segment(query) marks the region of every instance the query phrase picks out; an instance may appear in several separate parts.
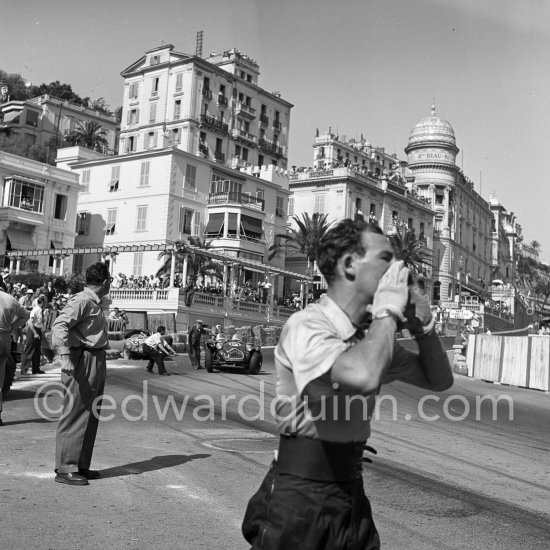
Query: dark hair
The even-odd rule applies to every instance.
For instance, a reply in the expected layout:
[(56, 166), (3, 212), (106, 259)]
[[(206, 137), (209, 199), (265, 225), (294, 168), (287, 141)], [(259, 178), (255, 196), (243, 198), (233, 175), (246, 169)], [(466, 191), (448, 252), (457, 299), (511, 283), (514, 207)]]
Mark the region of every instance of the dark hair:
[(329, 285), (335, 278), (335, 269), (338, 261), (344, 254), (356, 252), (361, 255), (364, 255), (366, 251), (363, 246), (362, 239), (362, 233), (369, 233), (384, 234), (379, 225), (360, 220), (344, 219), (327, 231), (321, 239), (316, 260), (319, 269)]
[(162, 325), (161, 325), (157, 327), (157, 332), (161, 332), (166, 330), (166, 327)]
[(87, 268), (85, 276), (87, 284), (100, 285), (107, 279), (110, 279), (110, 274), (108, 265), (104, 263), (100, 262), (96, 262)]
[(40, 305), (45, 304), (46, 302), (46, 297), (44, 295), (40, 295), (37, 300), (37, 304)]

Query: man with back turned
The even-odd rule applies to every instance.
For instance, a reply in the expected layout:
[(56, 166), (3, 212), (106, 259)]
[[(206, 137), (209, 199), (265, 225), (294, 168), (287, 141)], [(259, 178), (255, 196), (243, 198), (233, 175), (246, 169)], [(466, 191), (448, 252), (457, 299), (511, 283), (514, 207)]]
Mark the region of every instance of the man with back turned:
[(99, 262), (90, 266), (86, 271), (86, 285), (84, 290), (72, 296), (52, 325), (52, 346), (61, 357), (62, 381), (65, 386), (62, 414), (58, 423), (56, 437), (56, 482), (72, 485), (88, 485), (88, 480), (99, 478), (99, 472), (90, 469), (91, 460), (98, 426), (100, 407), (99, 402), (103, 394), (106, 374), (106, 350), (108, 346), (107, 322), (101, 307), (101, 299), (109, 293), (111, 279), (107, 265)]
[[(249, 502), (242, 527), (244, 536), (254, 549), (307, 550), (380, 549), (380, 540), (363, 487), (362, 458), (377, 394), (382, 384), (398, 380), (431, 390), (441, 391), (450, 387), (453, 381), (450, 365), (435, 330), (428, 299), (421, 284), (408, 284), (409, 270), (394, 258), (392, 247), (378, 226), (361, 221), (343, 220), (327, 232), (320, 244), (317, 263), (328, 284), (326, 296), (291, 316), (283, 329), (275, 354), (277, 377), (276, 413), (280, 438), (277, 457), (259, 489)], [(418, 352), (407, 351), (397, 344), (395, 333), (400, 326), (406, 326), (417, 341)], [(360, 328), (370, 316), (372, 320), (367, 333)]]

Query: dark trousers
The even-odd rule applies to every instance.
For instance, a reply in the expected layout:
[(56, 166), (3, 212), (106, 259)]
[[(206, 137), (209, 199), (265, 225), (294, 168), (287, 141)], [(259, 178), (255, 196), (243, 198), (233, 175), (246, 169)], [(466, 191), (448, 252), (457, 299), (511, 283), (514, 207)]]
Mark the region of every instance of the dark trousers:
[(0, 414), (2, 411), (2, 390), (6, 374), (8, 358), (11, 352), (11, 334), (1, 334), (0, 337)]
[(155, 363), (157, 364), (159, 374), (163, 374), (167, 372), (165, 368), (164, 361), (165, 354), (162, 351), (152, 347), (144, 343), (142, 347), (144, 354), (149, 357), (149, 362), (147, 366), (147, 370), (152, 371)]
[(80, 469), (89, 469), (91, 462), (98, 426), (101, 404), (101, 400), (96, 398), (103, 396), (106, 374), (106, 357), (105, 350), (71, 349), (70, 355), (71, 361), (74, 366), (74, 375), (68, 375), (62, 372), (62, 381), (65, 387), (65, 392), (63, 400), (63, 412), (58, 422), (56, 436), (56, 471), (60, 473), (76, 472)]
[(26, 373), (30, 365), (33, 374), (36, 374), (40, 369), (40, 368), (42, 333), (41, 329), (35, 327), (35, 331), (38, 333), (39, 337), (35, 338), (32, 329), (27, 328), (24, 351), (21, 362), (21, 372)]
[(364, 492), (362, 478), (343, 483), (314, 481), (279, 472), (274, 462), (258, 491), (250, 500), (243, 520), (242, 531), (245, 538), (251, 545), (251, 550), (378, 550), (380, 546), (380, 539), (372, 517), (371, 506)]
[(190, 358), (192, 364), (195, 369), (200, 368), (200, 344), (196, 346), (190, 346), (189, 350), (189, 354)]

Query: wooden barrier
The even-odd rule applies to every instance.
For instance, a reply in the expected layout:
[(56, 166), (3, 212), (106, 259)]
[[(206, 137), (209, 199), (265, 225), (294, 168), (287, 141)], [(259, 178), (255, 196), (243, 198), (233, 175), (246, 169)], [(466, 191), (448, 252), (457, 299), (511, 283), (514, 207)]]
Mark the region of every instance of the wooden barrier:
[(468, 375), (474, 378), (504, 384), (541, 390), (550, 392), (550, 337), (537, 335), (521, 336), (508, 336), (480, 334), (478, 335), (470, 335), (467, 352), (467, 359)]

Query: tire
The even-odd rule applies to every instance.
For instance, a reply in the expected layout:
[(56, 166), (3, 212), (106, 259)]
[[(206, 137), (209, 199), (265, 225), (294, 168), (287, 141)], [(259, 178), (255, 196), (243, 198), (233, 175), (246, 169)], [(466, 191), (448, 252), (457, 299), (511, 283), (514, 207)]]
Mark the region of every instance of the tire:
[(16, 364), (15, 360), (10, 353), (6, 361), (5, 374), (3, 386), (1, 390), (3, 395), (7, 395), (12, 385), (15, 374), (16, 368)]
[(249, 363), (248, 370), (250, 374), (258, 374), (261, 369), (263, 361), (263, 357), (261, 353), (262, 352), (254, 351), (251, 354)]
[(214, 369), (213, 368), (213, 359), (212, 352), (207, 346), (204, 351), (204, 361), (205, 367), (208, 373), (212, 373)]

